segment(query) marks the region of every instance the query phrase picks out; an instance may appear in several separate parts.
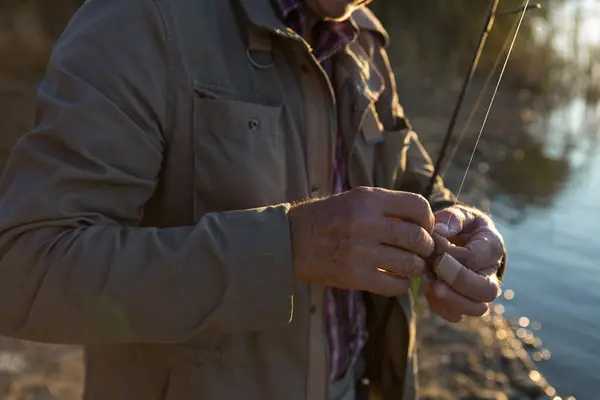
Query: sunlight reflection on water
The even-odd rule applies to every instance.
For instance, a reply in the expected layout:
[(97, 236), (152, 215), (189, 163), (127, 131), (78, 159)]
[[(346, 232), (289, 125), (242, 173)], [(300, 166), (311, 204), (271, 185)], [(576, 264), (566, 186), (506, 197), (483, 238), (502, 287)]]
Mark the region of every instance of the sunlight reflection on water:
[[(581, 398), (594, 398), (600, 385), (600, 381), (594, 371), (600, 370), (600, 360), (597, 356), (600, 352), (600, 298), (600, 272), (596, 259), (597, 251), (600, 247), (600, 240), (597, 234), (600, 209), (600, 147), (593, 135), (575, 129), (571, 130), (559, 129), (567, 124), (555, 115), (575, 117), (584, 111), (579, 104), (570, 104), (567, 110), (559, 110), (550, 119), (555, 129), (548, 133), (547, 155), (551, 157), (564, 156), (560, 146), (565, 142), (561, 135), (579, 135), (574, 146), (566, 156), (570, 165), (575, 167), (567, 182), (547, 209), (526, 208), (517, 224), (499, 222), (499, 228), (504, 235), (509, 253), (509, 272), (506, 277), (504, 295), (500, 302), (503, 306), (502, 311), (509, 317), (516, 317), (515, 326), (517, 336), (532, 348), (536, 348), (536, 337), (527, 329), (533, 320), (538, 321), (536, 328), (543, 324), (544, 328), (537, 333), (547, 348), (533, 351), (532, 358), (540, 364), (539, 369), (562, 396), (572, 395)], [(573, 122), (573, 126), (586, 127), (582, 120)]]

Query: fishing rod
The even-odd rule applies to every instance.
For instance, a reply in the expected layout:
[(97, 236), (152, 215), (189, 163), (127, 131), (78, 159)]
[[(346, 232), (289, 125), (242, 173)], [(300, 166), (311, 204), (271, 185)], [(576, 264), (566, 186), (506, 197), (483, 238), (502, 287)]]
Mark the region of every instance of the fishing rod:
[[(430, 200), (435, 184), (439, 176), (445, 160), (447, 150), (450, 144), (454, 131), (457, 120), (463, 105), (465, 96), (472, 82), (488, 37), (494, 25), (496, 16), (500, 16), (516, 14), (521, 14), (521, 22), (526, 12), (541, 8), (541, 4), (530, 4), (528, 0), (519, 8), (501, 11), (498, 11), (500, 0), (491, 0), (488, 10), (485, 17), (483, 26), (476, 49), (469, 67), (451, 117), (438, 158), (435, 163), (434, 171), (424, 194), (427, 199)], [(368, 347), (373, 348), (368, 361), (368, 376), (375, 369), (376, 355), (374, 348), (374, 343), (378, 343), (384, 338), (385, 330), (393, 309), (395, 298), (391, 297), (386, 303), (381, 317), (375, 327), (374, 334), (368, 340)], [(518, 33), (518, 27), (514, 34), (513, 45)], [(510, 55), (510, 50), (506, 60), (507, 63)], [(490, 107), (489, 112), (493, 103), (493, 98)], [(498, 86), (502, 77), (501, 75)]]
[(488, 37), (494, 25), (496, 16), (501, 16), (522, 13), (532, 10), (541, 9), (541, 4), (528, 4), (519, 8), (501, 11), (497, 11), (500, 0), (492, 0), (488, 12), (486, 16), (483, 30), (482, 30), (478, 44), (467, 74), (465, 78), (448, 126), (440, 152), (435, 164), (434, 172), (423, 196), (429, 200), (432, 194), (434, 187), (444, 163), (447, 151), (454, 133), (454, 129), (459, 115), (462, 108), (465, 96), (472, 82)]
[(494, 25), (496, 15), (500, 0), (492, 0), (485, 18), (484, 24), (477, 47), (465, 78), (451, 117), (443, 142), (440, 152), (435, 164), (434, 171), (423, 196), (429, 200), (432, 194), (435, 183), (438, 177), (443, 163), (445, 159), (447, 150), (451, 140), (458, 117), (464, 101), (465, 96), (472, 82), (476, 70), (479, 64), (480, 59), (488, 37)]

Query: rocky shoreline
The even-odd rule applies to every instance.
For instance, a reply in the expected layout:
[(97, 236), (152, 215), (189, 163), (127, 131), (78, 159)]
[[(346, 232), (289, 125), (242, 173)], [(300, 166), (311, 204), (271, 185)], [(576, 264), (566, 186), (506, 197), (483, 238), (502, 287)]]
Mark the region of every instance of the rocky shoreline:
[[(433, 316), (426, 316), (419, 320), (418, 335), (421, 393), (423, 400), (529, 400), (552, 399), (555, 392), (536, 369), (535, 365), (508, 322), (503, 316), (493, 314), (479, 319), (469, 318), (458, 324), (451, 324)], [(45, 345), (0, 337), (0, 400), (76, 400), (82, 397), (83, 390), (82, 383), (84, 375), (83, 360), (81, 348), (76, 346)]]
[(458, 324), (451, 324), (431, 315), (418, 323), (418, 335), (420, 378), (423, 400), (452, 400), (456, 399), (489, 400), (509, 400), (552, 399), (556, 393), (536, 368), (534, 363), (506, 319), (499, 315), (492, 314), (479, 319), (466, 319)]

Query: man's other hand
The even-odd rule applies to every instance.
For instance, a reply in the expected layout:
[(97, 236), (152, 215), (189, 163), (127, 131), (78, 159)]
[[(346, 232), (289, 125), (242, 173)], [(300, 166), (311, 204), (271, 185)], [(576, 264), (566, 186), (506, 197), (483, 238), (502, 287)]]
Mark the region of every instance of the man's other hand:
[(461, 264), (448, 274), (452, 277), (442, 276), (439, 280), (426, 283), (425, 294), (431, 310), (448, 321), (457, 322), (461, 320), (463, 316), (481, 316), (488, 311), (490, 303), (496, 299), (500, 291), (500, 284), (497, 273), (505, 251), (503, 239), (490, 218), (478, 210), (461, 206), (455, 206), (436, 213), (435, 217), (436, 223), (434, 236), (436, 244), (436, 251), (449, 254)]

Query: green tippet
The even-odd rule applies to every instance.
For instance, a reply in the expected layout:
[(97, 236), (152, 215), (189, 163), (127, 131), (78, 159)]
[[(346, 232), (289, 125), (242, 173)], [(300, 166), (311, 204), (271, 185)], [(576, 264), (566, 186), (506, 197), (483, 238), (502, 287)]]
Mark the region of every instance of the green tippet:
[(421, 277), (414, 277), (411, 282), (411, 294), (413, 299), (414, 307), (414, 311), (417, 316), (423, 316), (426, 308), (426, 304), (419, 299), (419, 294), (421, 283)]

